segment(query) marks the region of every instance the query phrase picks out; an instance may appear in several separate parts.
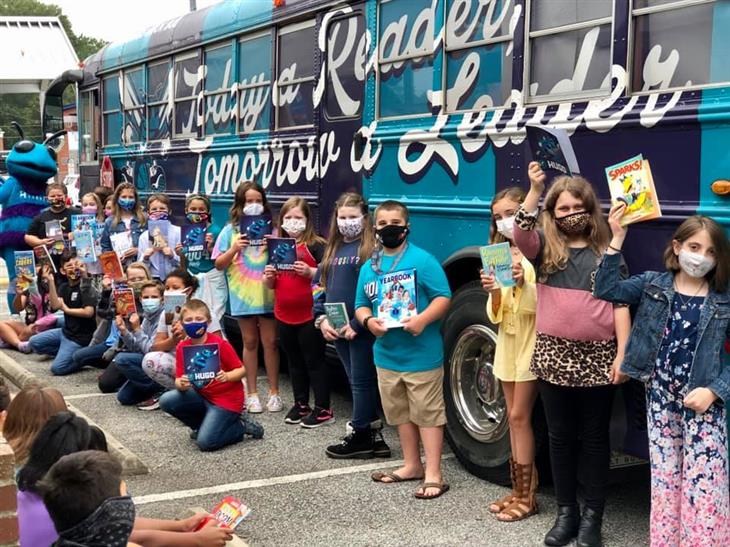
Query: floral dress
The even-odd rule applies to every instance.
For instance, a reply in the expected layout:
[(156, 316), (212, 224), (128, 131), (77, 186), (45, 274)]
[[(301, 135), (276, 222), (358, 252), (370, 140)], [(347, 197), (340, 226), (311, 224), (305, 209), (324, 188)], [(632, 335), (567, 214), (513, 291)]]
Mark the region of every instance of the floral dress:
[(683, 406), (683, 399), (689, 392), (688, 386), (694, 353), (698, 340), (698, 326), (704, 301), (704, 297), (689, 297), (675, 294), (671, 314), (648, 387), (647, 396), (652, 492), (650, 538), (652, 547), (689, 547), (730, 545), (730, 508), (728, 472), (727, 427), (725, 407), (714, 403), (703, 415)]

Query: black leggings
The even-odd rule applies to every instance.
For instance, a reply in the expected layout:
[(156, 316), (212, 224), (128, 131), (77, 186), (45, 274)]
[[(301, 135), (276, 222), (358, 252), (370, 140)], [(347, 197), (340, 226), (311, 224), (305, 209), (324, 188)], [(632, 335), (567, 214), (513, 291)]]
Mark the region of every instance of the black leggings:
[(579, 478), (583, 487), (584, 501), (587, 507), (598, 511), (603, 510), (610, 457), (609, 425), (614, 394), (613, 385), (590, 387), (566, 387), (553, 384), (542, 380), (538, 380), (539, 391), (544, 408), (549, 432), (551, 466), (558, 506), (575, 505), (577, 501), (576, 491)]
[(295, 402), (308, 405), (310, 385), (314, 393), (314, 402), (316, 406), (326, 409), (330, 409), (330, 391), (325, 360), (325, 342), (320, 331), (315, 328), (313, 321), (297, 325), (290, 325), (277, 320), (280, 344), (287, 358)]

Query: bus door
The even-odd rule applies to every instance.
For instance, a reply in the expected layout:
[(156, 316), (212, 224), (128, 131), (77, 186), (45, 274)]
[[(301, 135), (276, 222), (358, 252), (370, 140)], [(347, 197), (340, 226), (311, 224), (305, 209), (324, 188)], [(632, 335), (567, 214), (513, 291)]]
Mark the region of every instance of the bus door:
[(360, 3), (324, 14), (320, 28), (319, 44), (321, 59), (320, 81), (318, 87), (321, 92), (318, 129), (320, 176), (320, 227), (322, 232), (326, 232), (335, 201), (340, 194), (347, 191), (362, 193), (362, 181), (359, 173), (354, 173), (351, 164), (353, 136), (361, 127), (366, 78), (367, 48), (364, 6)]

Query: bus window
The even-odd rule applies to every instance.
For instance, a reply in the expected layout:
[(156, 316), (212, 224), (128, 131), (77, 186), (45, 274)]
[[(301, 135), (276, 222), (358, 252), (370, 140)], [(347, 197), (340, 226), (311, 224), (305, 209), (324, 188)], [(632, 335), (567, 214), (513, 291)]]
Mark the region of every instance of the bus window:
[(635, 0), (633, 14), (633, 45), (632, 90), (646, 92), (661, 89), (708, 85), (730, 81), (730, 48), (728, 40), (719, 37), (730, 29), (730, 3), (726, 0), (699, 4), (691, 1), (676, 1), (670, 4), (665, 0)]
[(270, 124), (270, 107), (272, 40), (271, 32), (262, 35), (243, 39), (238, 43), (239, 81), (239, 132), (244, 133), (268, 129)]
[(228, 134), (235, 132), (235, 97), (231, 97), (231, 85), (234, 78), (232, 71), (232, 47), (229, 42), (225, 46), (208, 49), (205, 52), (205, 121), (205, 135)]
[(130, 70), (124, 72), (124, 88), (123, 92), (124, 120), (123, 138), (125, 143), (131, 143), (142, 142), (146, 140), (145, 103), (145, 98), (146, 92), (144, 82), (144, 69), (140, 67)]
[(169, 105), (171, 63), (168, 59), (162, 62), (148, 65), (147, 72), (147, 116), (148, 140), (153, 141), (171, 138), (171, 113)]
[(510, 93), (512, 85), (512, 36), (510, 32), (509, 25), (514, 8), (515, 0), (491, 0), (487, 2), (480, 2), (472, 0), (448, 0), (446, 16), (446, 49), (447, 53), (446, 70), (446, 107), (448, 112), (483, 109), (504, 104)]
[(103, 87), (103, 139), (104, 145), (112, 145), (121, 143), (122, 130), (121, 113), (119, 75), (104, 77), (102, 85)]
[(191, 55), (180, 56), (175, 59), (174, 78), (175, 105), (174, 110), (174, 137), (192, 137), (197, 136), (197, 110), (196, 105), (199, 80), (199, 56), (197, 52)]
[(316, 44), (315, 29), (315, 20), (302, 22), (280, 29), (278, 39), (278, 63), (276, 123), (276, 128), (293, 128), (313, 125), (314, 60)]
[(612, 43), (612, 0), (593, 0), (589, 2), (572, 0), (533, 0), (530, 5), (529, 49), (530, 53), (528, 73), (529, 77), (528, 97), (540, 97), (560, 95), (569, 96), (601, 95), (610, 92), (611, 47)]
[(326, 55), (327, 77), (325, 96), (325, 111), (328, 119), (359, 117), (362, 109), (365, 77), (365, 64), (367, 60), (367, 56), (363, 16), (359, 14), (335, 20), (330, 22), (327, 29)]
[(97, 161), (96, 150), (98, 135), (98, 89), (80, 91), (80, 111), (79, 124), (80, 136), (79, 141), (80, 163), (92, 163)]
[(431, 113), (427, 95), (428, 91), (433, 89), (433, 76), (434, 4), (431, 0), (391, 0), (381, 2), (379, 16), (379, 61), (378, 114), (380, 118), (387, 118)]

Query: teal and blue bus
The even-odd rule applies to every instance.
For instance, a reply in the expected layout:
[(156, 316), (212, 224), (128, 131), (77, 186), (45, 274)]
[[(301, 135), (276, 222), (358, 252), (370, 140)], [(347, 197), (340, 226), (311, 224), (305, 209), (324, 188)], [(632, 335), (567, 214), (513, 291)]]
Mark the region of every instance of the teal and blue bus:
[[(188, 192), (209, 194), (219, 218), (225, 217), (237, 184), (252, 179), (262, 183), (275, 205), (296, 194), (305, 197), (313, 206), (318, 224), (324, 230), (335, 198), (346, 189), (363, 192), (372, 207), (386, 199), (401, 199), (411, 210), (414, 241), (440, 259), (455, 293), (444, 327), (448, 437), (457, 456), (475, 474), (501, 482), (508, 479), (509, 436), (503, 396), (491, 370), (496, 329), (485, 318), (485, 295), (478, 284), (478, 246), (487, 242), (491, 196), (508, 185), (525, 184), (529, 157), (524, 128), (528, 122), (567, 129), (585, 176), (594, 182), (605, 205), (609, 203), (603, 168), (640, 153), (651, 160), (664, 218), (637, 226), (625, 252), (633, 272), (659, 267), (662, 248), (679, 221), (688, 215), (702, 212), (730, 226), (730, 153), (730, 0), (355, 0), (230, 0), (155, 26), (132, 41), (111, 44), (85, 60), (83, 70), (63, 74), (46, 94), (45, 129), (51, 132), (63, 87), (77, 85), (82, 191), (97, 185), (103, 164), (115, 182), (132, 181), (141, 192), (166, 192), (180, 204)], [(611, 437), (617, 451), (641, 457), (647, 454), (641, 386), (630, 384), (623, 388)]]

